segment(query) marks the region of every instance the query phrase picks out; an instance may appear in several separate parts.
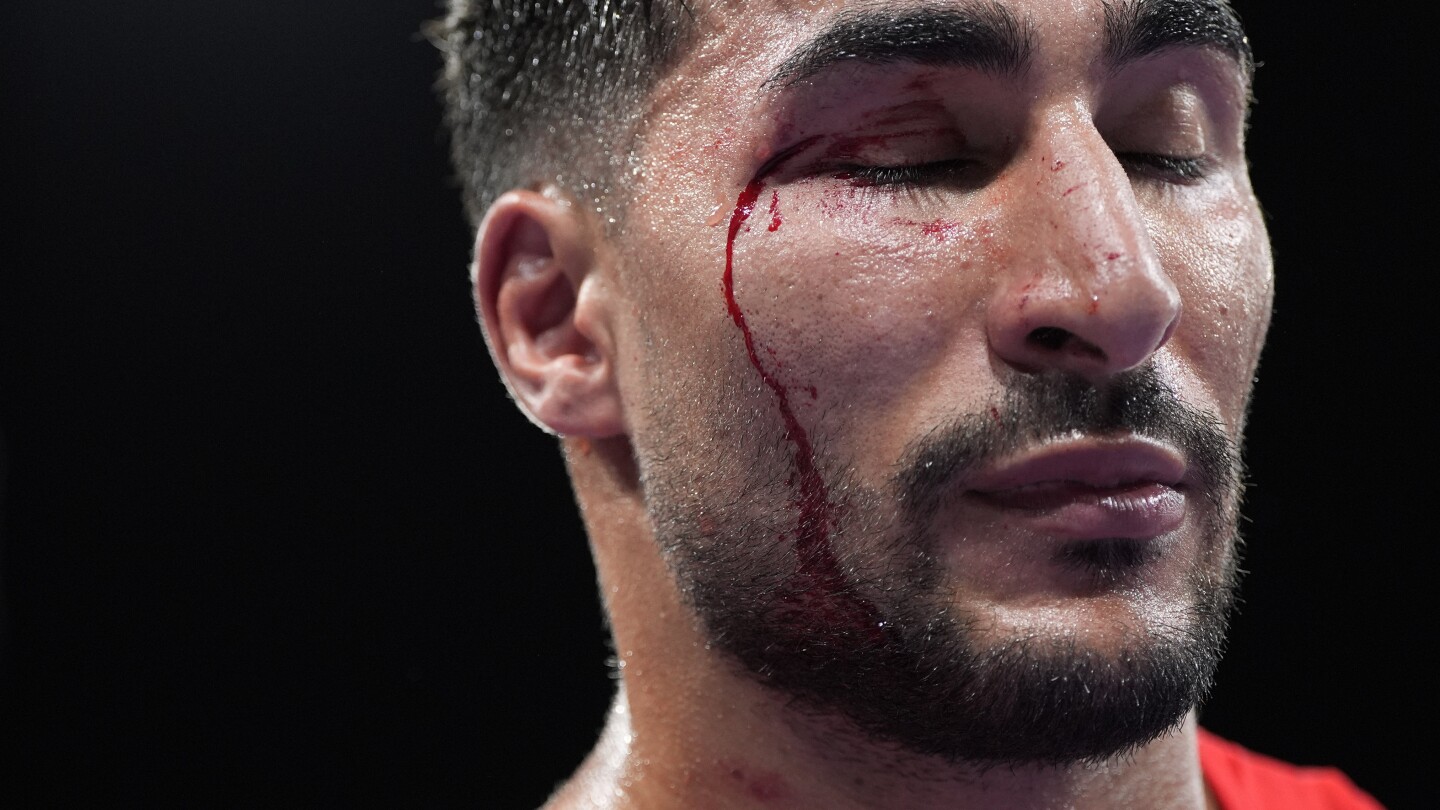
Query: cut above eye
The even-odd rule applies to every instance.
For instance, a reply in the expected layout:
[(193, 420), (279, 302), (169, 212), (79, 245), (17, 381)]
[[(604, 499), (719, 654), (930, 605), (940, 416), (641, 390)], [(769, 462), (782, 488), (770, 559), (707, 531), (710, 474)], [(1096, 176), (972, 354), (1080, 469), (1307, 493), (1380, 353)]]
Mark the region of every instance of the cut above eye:
[(833, 174), (835, 178), (849, 181), (852, 185), (864, 187), (880, 187), (913, 188), (949, 185), (963, 185), (973, 181), (977, 166), (974, 160), (958, 158), (924, 163), (888, 166), (862, 165), (844, 165), (835, 167)]
[(1204, 156), (1189, 157), (1137, 152), (1122, 152), (1115, 155), (1128, 173), (1144, 175), (1171, 182), (1190, 183), (1204, 178), (1210, 169), (1210, 161)]

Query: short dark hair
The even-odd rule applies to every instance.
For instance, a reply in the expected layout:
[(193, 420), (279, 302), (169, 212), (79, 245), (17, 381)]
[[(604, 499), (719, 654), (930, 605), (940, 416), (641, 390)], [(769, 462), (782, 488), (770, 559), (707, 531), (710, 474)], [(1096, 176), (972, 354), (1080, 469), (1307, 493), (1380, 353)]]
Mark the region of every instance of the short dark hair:
[(467, 215), (476, 226), (494, 200), (506, 190), (552, 182), (579, 200), (599, 207), (618, 183), (630, 149), (622, 140), (644, 97), (678, 53), (693, 17), (686, 0), (450, 0), (448, 17), (432, 24), (428, 32), (446, 58), (440, 84), (451, 139), (451, 159), (462, 184)]

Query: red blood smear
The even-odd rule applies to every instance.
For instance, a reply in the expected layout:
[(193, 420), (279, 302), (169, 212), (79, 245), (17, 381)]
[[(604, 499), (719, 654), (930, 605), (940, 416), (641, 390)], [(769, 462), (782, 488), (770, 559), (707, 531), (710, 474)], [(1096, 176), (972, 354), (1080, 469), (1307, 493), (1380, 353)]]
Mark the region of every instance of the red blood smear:
[(851, 627), (871, 641), (881, 641), (883, 637), (873, 605), (849, 592), (830, 540), (831, 527), (835, 522), (836, 507), (830, 500), (827, 486), (817, 467), (814, 449), (790, 402), (788, 389), (762, 363), (757, 342), (735, 297), (733, 271), (734, 240), (754, 210), (767, 178), (792, 156), (817, 140), (812, 137), (779, 155), (759, 171), (738, 197), (728, 228), (722, 285), (729, 314), (742, 335), (749, 360), (764, 382), (774, 393), (785, 430), (785, 438), (794, 446), (794, 470), (792, 484), (798, 491), (794, 505), (797, 510), (797, 523), (793, 533), (799, 566), (796, 585), (802, 601), (800, 618), (813, 617), (828, 624), (842, 623)]
[(861, 188), (873, 186), (874, 182), (866, 178), (859, 177), (850, 172), (842, 172), (834, 173), (833, 177), (838, 180), (849, 180), (852, 187)]
[(783, 222), (779, 211), (778, 190), (772, 193), (772, 198), (770, 206), (771, 221), (768, 227), (769, 232), (777, 231)]
[(922, 233), (942, 242), (959, 233), (962, 227), (961, 222), (949, 221), (938, 219), (931, 222), (922, 224), (921, 229)]
[(906, 83), (902, 89), (906, 91), (928, 90), (930, 83), (934, 78), (934, 73), (926, 73), (911, 79)]

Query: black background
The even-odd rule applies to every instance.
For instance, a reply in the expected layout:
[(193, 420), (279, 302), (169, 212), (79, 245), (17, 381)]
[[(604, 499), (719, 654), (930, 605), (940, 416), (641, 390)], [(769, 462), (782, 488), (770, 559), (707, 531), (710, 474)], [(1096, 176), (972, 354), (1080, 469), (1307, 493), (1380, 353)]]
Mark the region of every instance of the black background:
[[(432, 86), (438, 57), (416, 32), (438, 10), (428, 2), (394, 0), (218, 3), (27, 1), (3, 4), (4, 256), (0, 287), (0, 419), (10, 459), (0, 574), (5, 592), (3, 797), (130, 802), (535, 806), (594, 740), (611, 686), (588, 553), (554, 445), (509, 407), (472, 321), (465, 276), (469, 237), (449, 174)], [(1279, 274), (1278, 307), (1252, 418), (1249, 576), (1244, 607), (1204, 723), (1247, 745), (1296, 762), (1337, 764), (1392, 807), (1420, 806), (1419, 773), (1435, 717), (1416, 671), (1432, 641), (1429, 465), (1420, 456), (1434, 436), (1422, 386), (1433, 374), (1431, 257), (1417, 258), (1432, 166), (1418, 111), (1433, 107), (1403, 21), (1370, 19), (1356, 3), (1242, 5), (1260, 59), (1251, 146), (1255, 182), (1270, 218)]]

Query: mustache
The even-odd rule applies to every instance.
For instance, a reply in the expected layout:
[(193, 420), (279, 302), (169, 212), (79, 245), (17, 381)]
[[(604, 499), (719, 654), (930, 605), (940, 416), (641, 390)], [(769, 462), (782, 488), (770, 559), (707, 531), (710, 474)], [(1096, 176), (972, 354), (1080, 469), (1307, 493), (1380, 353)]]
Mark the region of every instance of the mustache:
[(1197, 471), (1202, 496), (1210, 500), (1214, 509), (1223, 509), (1227, 493), (1235, 492), (1244, 476), (1239, 446), (1229, 438), (1218, 416), (1185, 403), (1151, 363), (1120, 373), (1099, 386), (1083, 378), (1058, 372), (1013, 375), (1006, 383), (1002, 399), (982, 413), (963, 414), (934, 428), (909, 446), (892, 481), (908, 519), (921, 522), (932, 516), (947, 494), (955, 492), (954, 481), (1026, 447), (1077, 434), (1098, 436), (1132, 434), (1172, 444), (1182, 453), (1188, 465)]

